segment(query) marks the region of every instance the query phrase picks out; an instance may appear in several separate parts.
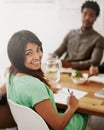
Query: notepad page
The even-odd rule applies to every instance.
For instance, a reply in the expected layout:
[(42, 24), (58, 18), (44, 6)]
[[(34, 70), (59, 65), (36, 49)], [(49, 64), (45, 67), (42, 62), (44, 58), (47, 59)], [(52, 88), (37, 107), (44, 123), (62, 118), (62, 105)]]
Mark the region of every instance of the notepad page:
[(104, 88), (102, 89), (101, 89), (95, 92), (94, 95), (101, 98), (104, 98)]
[[(58, 91), (58, 92), (54, 94), (54, 98), (56, 103), (65, 104), (67, 104), (67, 97), (70, 96), (69, 91), (68, 93), (68, 88), (62, 88), (62, 89)], [(69, 88), (70, 92), (73, 92), (73, 96), (74, 94), (76, 98), (79, 99), (87, 94), (89, 92), (83, 91), (82, 91), (74, 89)]]
[(88, 81), (89, 80), (90, 81), (102, 83), (104, 84), (104, 74), (97, 74), (99, 75), (96, 75), (89, 77)]

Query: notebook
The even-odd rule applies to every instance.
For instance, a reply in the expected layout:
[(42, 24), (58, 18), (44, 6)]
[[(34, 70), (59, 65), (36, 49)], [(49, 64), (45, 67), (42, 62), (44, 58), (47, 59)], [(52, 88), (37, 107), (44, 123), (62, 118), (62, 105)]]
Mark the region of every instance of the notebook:
[(104, 88), (102, 89), (101, 89), (95, 92), (94, 95), (101, 98), (104, 98)]
[[(77, 97), (75, 98), (79, 99), (87, 94), (89, 92), (83, 91), (82, 91), (74, 89), (69, 88), (62, 88), (62, 89), (58, 91), (58, 92), (54, 94), (54, 98), (56, 103), (62, 104), (66, 105), (67, 103), (67, 98), (70, 94), (72, 92), (73, 92), (73, 94)], [(69, 94), (68, 90), (69, 89), (70, 93)]]
[(102, 83), (104, 84), (104, 74), (97, 74), (99, 75), (92, 76), (88, 78), (88, 81), (90, 81)]

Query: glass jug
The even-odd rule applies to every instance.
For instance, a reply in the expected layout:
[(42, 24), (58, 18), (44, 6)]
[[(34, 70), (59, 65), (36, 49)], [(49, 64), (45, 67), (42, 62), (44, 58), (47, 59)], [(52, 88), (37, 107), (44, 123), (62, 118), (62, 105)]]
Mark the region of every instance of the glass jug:
[(46, 78), (49, 82), (50, 83), (58, 83), (58, 82), (60, 79), (60, 72), (61, 64), (60, 60), (59, 60), (57, 55), (53, 54), (49, 54), (46, 61)]

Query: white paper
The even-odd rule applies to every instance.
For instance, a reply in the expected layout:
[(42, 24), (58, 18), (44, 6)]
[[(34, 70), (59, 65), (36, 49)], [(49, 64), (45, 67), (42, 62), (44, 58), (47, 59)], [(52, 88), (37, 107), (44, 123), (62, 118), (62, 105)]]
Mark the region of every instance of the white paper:
[(67, 88), (62, 88), (62, 89), (57, 92), (59, 93), (54, 94), (55, 101), (56, 103), (65, 104), (66, 106), (67, 102), (67, 97), (71, 95), (69, 93), (68, 90), (69, 89), (71, 93), (72, 91), (73, 93), (76, 97), (78, 99), (79, 99), (87, 94), (89, 92), (77, 90), (75, 89)]
[(88, 81), (90, 81), (102, 83), (104, 84), (104, 74), (97, 74), (99, 75), (92, 76), (88, 78)]
[(104, 98), (104, 89), (102, 89), (97, 91), (93, 94), (96, 96), (102, 98)]
[(65, 68), (63, 67), (60, 69), (60, 73), (71, 73), (75, 70), (74, 69), (70, 68)]

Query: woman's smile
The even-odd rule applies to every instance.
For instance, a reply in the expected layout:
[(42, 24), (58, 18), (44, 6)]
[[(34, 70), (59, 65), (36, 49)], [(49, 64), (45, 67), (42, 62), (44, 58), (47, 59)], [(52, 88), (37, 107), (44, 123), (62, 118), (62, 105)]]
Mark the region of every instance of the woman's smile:
[(39, 46), (35, 44), (31, 43), (28, 43), (25, 50), (25, 66), (30, 69), (36, 70), (40, 68), (41, 66), (41, 64), (42, 52)]

